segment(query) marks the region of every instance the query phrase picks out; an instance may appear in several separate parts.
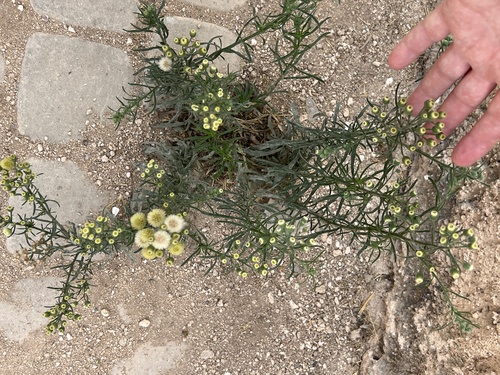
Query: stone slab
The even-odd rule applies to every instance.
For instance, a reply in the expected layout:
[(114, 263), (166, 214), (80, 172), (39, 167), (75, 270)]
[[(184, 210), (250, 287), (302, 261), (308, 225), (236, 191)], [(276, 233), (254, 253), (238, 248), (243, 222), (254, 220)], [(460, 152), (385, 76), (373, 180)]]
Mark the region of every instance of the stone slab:
[(134, 22), (135, 18), (134, 14), (137, 10), (137, 5), (136, 0), (37, 0), (31, 0), (32, 7), (37, 13), (46, 16), (59, 20), (68, 24), (87, 27), (97, 28), (106, 30), (119, 31), (130, 28), (130, 24)]
[(242, 6), (246, 3), (246, 0), (180, 0), (181, 2), (201, 7), (207, 8), (218, 11), (225, 12), (230, 11)]
[[(59, 205), (51, 202), (50, 206), (56, 214), (59, 222), (63, 223), (72, 222), (76, 224), (83, 223), (90, 213), (99, 213), (112, 198), (107, 193), (99, 191), (97, 187), (86, 178), (86, 173), (75, 163), (67, 161), (66, 162), (48, 161), (37, 159), (28, 160), (34, 173), (43, 173), (35, 179), (35, 184), (43, 195), (48, 199), (55, 200)], [(31, 205), (22, 206), (23, 200), (19, 197), (11, 197), (8, 204), (14, 207), (14, 213), (22, 215), (31, 213)], [(7, 238), (7, 252), (14, 253), (19, 251), (21, 247), (25, 245), (24, 236), (14, 236)]]
[(93, 112), (102, 117), (110, 116), (109, 107), (117, 109), (119, 105), (116, 97), (123, 96), (123, 90), (133, 78), (133, 69), (126, 53), (113, 47), (65, 36), (36, 33), (28, 41), (21, 71), (18, 99), (18, 121), (20, 133), (35, 139), (46, 139), (51, 142), (60, 142), (81, 138), (80, 131), (85, 129), (85, 122), (88, 118), (88, 113)]
[(149, 342), (142, 345), (137, 349), (132, 357), (118, 361), (118, 362), (112, 369), (111, 375), (120, 375), (124, 374), (131, 375), (140, 375), (151, 374), (151, 375), (171, 373), (169, 370), (173, 370), (177, 362), (182, 359), (183, 356), (188, 348), (187, 344), (183, 343), (169, 342), (162, 346), (154, 346)]
[[(172, 40), (176, 37), (189, 36), (189, 31), (194, 28), (197, 32), (196, 39), (202, 42), (208, 42), (212, 37), (221, 36), (221, 40), (222, 46), (227, 46), (236, 40), (237, 35), (226, 28), (210, 23), (203, 22), (196, 19), (183, 17), (165, 17), (165, 23), (169, 31), (169, 37), (167, 41), (173, 48), (177, 47)], [(240, 62), (241, 58), (235, 54), (226, 54), (225, 59), (219, 58), (214, 62), (220, 72), (226, 73), (229, 65), (229, 71), (234, 72), (240, 70)]]
[(48, 319), (41, 315), (47, 309), (43, 306), (52, 306), (58, 293), (46, 287), (50, 286), (55, 287), (61, 283), (57, 278), (49, 277), (35, 279), (35, 278), (24, 279), (15, 283), (11, 289), (9, 294), (0, 301), (0, 330), (7, 339), (16, 342), (23, 342), (33, 332), (40, 331), (48, 323)]

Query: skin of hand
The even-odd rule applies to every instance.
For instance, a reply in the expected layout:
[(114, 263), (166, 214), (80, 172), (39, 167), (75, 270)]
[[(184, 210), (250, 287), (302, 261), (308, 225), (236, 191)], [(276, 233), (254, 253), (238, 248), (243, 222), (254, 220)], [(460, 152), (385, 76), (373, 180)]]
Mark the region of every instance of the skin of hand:
[[(466, 119), (500, 83), (500, 0), (443, 0), (441, 4), (403, 38), (391, 53), (388, 59), (389, 66), (394, 69), (402, 69), (410, 64), (432, 44), (441, 40), (449, 34), (453, 35), (453, 42), (438, 59), (409, 98), (408, 102), (414, 106), (414, 113), (419, 113), (425, 100), (430, 98), (437, 99), (458, 80), (458, 83), (438, 110), (447, 112), (444, 132), (447, 136)], [(457, 166), (468, 166), (476, 162), (500, 141), (500, 92), (493, 99), (485, 113), (468, 134), (462, 138), (453, 151), (452, 160)]]

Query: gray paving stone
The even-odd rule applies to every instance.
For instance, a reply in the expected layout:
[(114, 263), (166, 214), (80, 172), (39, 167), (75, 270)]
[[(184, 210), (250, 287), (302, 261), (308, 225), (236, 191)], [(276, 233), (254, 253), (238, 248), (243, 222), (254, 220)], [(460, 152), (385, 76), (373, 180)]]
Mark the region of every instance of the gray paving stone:
[(162, 346), (154, 346), (148, 342), (142, 345), (137, 349), (132, 357), (123, 360), (119, 360), (112, 370), (111, 375), (116, 375), (127, 374), (132, 375), (155, 374), (163, 374), (167, 370), (173, 369), (177, 362), (181, 360), (188, 348), (187, 344), (183, 342), (179, 343), (171, 341)]
[(211, 9), (224, 12), (229, 11), (244, 5), (246, 2), (246, 0), (180, 0), (181, 2)]
[(0, 56), (0, 82), (1, 84), (4, 80), (5, 66), (5, 62), (2, 56)]
[(81, 138), (79, 130), (84, 130), (89, 110), (102, 117), (109, 116), (108, 107), (117, 108), (119, 103), (115, 98), (123, 95), (122, 88), (132, 81), (133, 69), (125, 52), (112, 47), (65, 36), (36, 33), (28, 41), (22, 66), (18, 98), (18, 121), (20, 133), (35, 139), (46, 139), (52, 143)]
[[(165, 17), (165, 23), (169, 31), (169, 37), (167, 40), (171, 46), (175, 46), (172, 40), (176, 37), (189, 36), (189, 31), (194, 28), (197, 32), (196, 39), (202, 42), (208, 42), (212, 37), (221, 36), (222, 46), (226, 46), (233, 42), (236, 39), (237, 35), (226, 28), (209, 23), (203, 22), (196, 19), (181, 17)], [(228, 65), (230, 71), (238, 71), (240, 67), (240, 58), (235, 54), (226, 54), (225, 59), (219, 58), (215, 61), (215, 64), (220, 71), (224, 73), (227, 72)]]
[(31, 0), (32, 6), (37, 13), (74, 25), (97, 28), (115, 31), (121, 31), (130, 27), (130, 24), (134, 22), (135, 18), (134, 14), (137, 10), (137, 4), (135, 0), (35, 0)]
[(0, 329), (8, 339), (12, 341), (21, 342), (27, 338), (32, 332), (41, 330), (49, 321), (41, 315), (47, 309), (43, 306), (52, 305), (56, 296), (56, 292), (47, 288), (49, 286), (54, 287), (60, 285), (60, 280), (52, 277), (21, 279), (12, 286), (9, 294), (0, 301)]
[[(85, 176), (85, 172), (78, 167), (78, 165), (72, 162), (64, 162), (48, 161), (37, 159), (31, 159), (27, 161), (31, 164), (32, 170), (36, 173), (43, 173), (35, 181), (41, 193), (48, 198), (56, 201), (60, 204), (51, 203), (51, 207), (57, 215), (59, 222), (63, 223), (72, 222), (76, 224), (84, 222), (91, 212), (99, 214), (106, 204), (112, 200), (111, 196), (104, 192), (100, 192), (95, 185), (90, 182)], [(25, 244), (24, 236), (14, 236), (7, 238), (7, 251), (11, 253), (17, 252)], [(22, 215), (31, 213), (31, 207), (27, 205), (22, 206), (22, 200), (18, 197), (11, 197), (8, 204), (14, 207), (14, 213)]]

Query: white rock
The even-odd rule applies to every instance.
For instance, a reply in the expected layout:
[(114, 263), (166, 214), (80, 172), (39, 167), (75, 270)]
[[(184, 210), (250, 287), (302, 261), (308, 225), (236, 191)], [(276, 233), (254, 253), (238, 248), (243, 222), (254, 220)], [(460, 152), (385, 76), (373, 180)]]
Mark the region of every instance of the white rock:
[(139, 326), (145, 328), (149, 327), (151, 323), (148, 319), (144, 319), (139, 322)]
[(110, 315), (109, 311), (108, 310), (104, 308), (105, 309), (101, 309), (101, 312), (100, 310), (102, 316), (105, 317), (109, 317)]
[(386, 80), (385, 85), (388, 86), (389, 86), (393, 84), (394, 80), (392, 77), (390, 77)]
[(268, 298), (268, 300), (270, 304), (274, 304), (275, 300), (272, 292), (269, 292), (267, 296)]
[(300, 307), (292, 300), (290, 300), (290, 307), (293, 309), (297, 309)]
[(315, 291), (317, 292), (315, 293), (321, 294), (325, 294), (326, 292), (326, 286), (324, 285), (320, 285), (322, 286), (318, 286)]
[(200, 355), (200, 359), (204, 360), (212, 358), (215, 356), (214, 352), (210, 350), (206, 349), (202, 351)]
[(71, 26), (69, 26), (68, 29), (69, 32), (75, 33), (76, 32), (75, 29)]

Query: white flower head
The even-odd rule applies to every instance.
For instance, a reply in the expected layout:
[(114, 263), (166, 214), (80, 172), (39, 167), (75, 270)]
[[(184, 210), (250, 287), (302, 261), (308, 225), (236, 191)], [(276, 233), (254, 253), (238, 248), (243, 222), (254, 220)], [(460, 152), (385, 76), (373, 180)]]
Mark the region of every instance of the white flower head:
[(154, 240), (152, 244), (154, 248), (162, 250), (163, 249), (167, 249), (169, 246), (171, 241), (171, 237), (169, 233), (167, 231), (159, 230), (154, 233)]
[(181, 216), (175, 215), (171, 214), (173, 215), (168, 215), (165, 220), (165, 224), (167, 229), (170, 233), (178, 233), (182, 231), (186, 224), (185, 220)]
[(166, 72), (170, 71), (172, 66), (172, 61), (169, 57), (165, 56), (159, 60), (157, 64), (160, 69)]
[(136, 232), (134, 240), (135, 243), (138, 247), (143, 248), (147, 247), (153, 243), (154, 239), (154, 230), (150, 228), (145, 228)]

